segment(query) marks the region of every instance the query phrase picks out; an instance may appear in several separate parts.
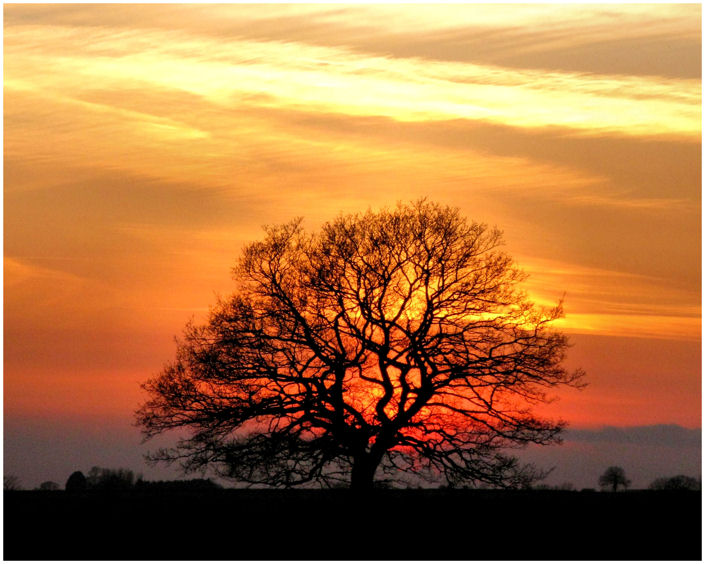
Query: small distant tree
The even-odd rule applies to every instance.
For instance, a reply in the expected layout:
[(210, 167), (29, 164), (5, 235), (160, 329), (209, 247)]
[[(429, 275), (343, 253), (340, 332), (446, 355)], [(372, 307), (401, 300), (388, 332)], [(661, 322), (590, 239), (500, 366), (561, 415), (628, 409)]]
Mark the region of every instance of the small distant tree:
[(46, 481), (41, 483), (38, 489), (42, 491), (55, 491), (60, 489), (60, 487), (58, 483), (51, 481)]
[(701, 489), (701, 482), (697, 478), (684, 475), (678, 475), (670, 477), (659, 477), (650, 484), (649, 489), (656, 490), (689, 490), (696, 491)]
[(618, 466), (611, 466), (599, 477), (599, 485), (603, 488), (609, 488), (615, 493), (620, 486), (626, 490), (631, 483), (631, 481), (627, 479), (624, 469)]
[(21, 489), (21, 482), (19, 478), (15, 475), (4, 475), (4, 491), (15, 491)]
[(66, 483), (65, 488), (66, 492), (72, 492), (85, 491), (87, 488), (87, 480), (84, 474), (80, 471), (74, 471), (69, 477)]

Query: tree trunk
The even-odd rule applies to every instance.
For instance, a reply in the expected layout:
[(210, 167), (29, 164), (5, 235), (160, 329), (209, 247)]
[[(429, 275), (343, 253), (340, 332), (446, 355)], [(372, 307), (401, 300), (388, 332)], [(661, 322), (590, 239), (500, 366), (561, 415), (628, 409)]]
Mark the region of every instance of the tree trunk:
[(372, 490), (374, 483), (374, 477), (378, 464), (373, 461), (370, 456), (354, 458), (353, 466), (351, 472), (351, 489), (356, 490)]

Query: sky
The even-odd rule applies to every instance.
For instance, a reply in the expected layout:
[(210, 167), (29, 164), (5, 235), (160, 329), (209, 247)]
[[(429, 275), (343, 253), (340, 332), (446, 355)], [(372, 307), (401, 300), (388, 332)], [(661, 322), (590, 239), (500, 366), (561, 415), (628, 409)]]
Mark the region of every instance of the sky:
[(529, 451), (526, 456), (557, 466), (556, 479), (595, 488), (600, 467), (621, 463), (641, 487), (664, 473), (701, 473), (701, 6), (697, 4), (449, 4), (445, 5), (239, 4), (4, 4), (4, 359), (4, 474), (17, 474), (27, 488), (49, 479), (63, 484), (73, 470), (127, 465), (153, 479), (175, 475), (173, 470), (143, 467), (142, 454), (158, 445), (142, 445), (132, 414), (145, 397), (139, 387), (175, 355), (174, 339), (189, 319), (201, 320), (218, 297), (234, 290), (230, 272), (244, 244), (262, 237), (262, 227), (302, 216), (311, 231), (336, 216), (423, 198), (458, 207), (466, 217), (503, 229), (506, 250), (529, 275), (525, 288), (538, 304), (550, 305), (563, 298), (567, 316), (556, 325), (572, 339), (567, 365), (587, 370), (587, 389), (560, 391), (545, 413), (562, 416), (570, 425), (564, 446)]

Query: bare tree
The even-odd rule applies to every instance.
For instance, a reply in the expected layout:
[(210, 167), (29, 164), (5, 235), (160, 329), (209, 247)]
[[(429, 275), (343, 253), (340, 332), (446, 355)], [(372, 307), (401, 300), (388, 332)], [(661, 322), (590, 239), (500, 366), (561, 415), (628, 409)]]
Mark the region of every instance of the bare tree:
[(4, 475), (4, 491), (12, 491), (21, 490), (22, 488), (21, 484), (21, 480), (15, 475)]
[(599, 477), (599, 485), (604, 488), (611, 488), (615, 493), (620, 486), (625, 488), (626, 490), (631, 483), (631, 481), (627, 479), (624, 469), (618, 466), (611, 466)]
[(498, 247), (502, 244), (500, 231), (463, 219), (455, 209), (423, 201), (393, 209), (339, 217), (313, 234), (305, 233), (300, 219), (266, 229), (265, 240), (248, 245), (235, 271), (237, 293), (215, 305), (205, 325), (189, 324), (179, 342), (176, 360), (143, 386), (150, 397), (136, 413), (146, 439), (177, 428), (189, 431), (173, 449), (163, 449), (149, 455), (152, 461), (180, 462), (187, 472), (211, 467), (220, 475), (251, 484), (290, 486), (311, 482), (349, 484), (355, 488), (372, 488), (376, 473), (419, 475), (453, 484), (481, 483), (499, 487), (521, 487), (542, 475), (505, 454), (507, 447), (558, 442), (564, 422), (537, 418), (531, 406), (546, 400), (549, 389), (561, 384), (579, 386), (583, 373), (562, 368), (568, 340), (550, 327), (563, 313), (560, 304), (548, 310), (535, 307), (517, 287), (526, 277)]

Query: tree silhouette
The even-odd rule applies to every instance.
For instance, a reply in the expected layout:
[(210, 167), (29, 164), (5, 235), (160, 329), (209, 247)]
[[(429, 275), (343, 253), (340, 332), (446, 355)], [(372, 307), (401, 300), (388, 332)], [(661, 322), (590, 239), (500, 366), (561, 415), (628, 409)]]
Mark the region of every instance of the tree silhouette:
[(655, 480), (649, 485), (649, 489), (656, 490), (691, 490), (695, 491), (701, 489), (701, 482), (697, 478), (684, 475), (678, 475), (670, 477), (662, 477)]
[(70, 492), (85, 491), (87, 487), (87, 480), (84, 474), (80, 471), (75, 471), (68, 477), (65, 487), (65, 491)]
[(526, 277), (498, 247), (502, 244), (500, 231), (463, 219), (457, 210), (421, 200), (395, 209), (339, 217), (313, 234), (305, 233), (300, 219), (266, 229), (265, 240), (248, 245), (234, 272), (238, 290), (229, 299), (220, 299), (204, 325), (189, 324), (178, 344), (176, 360), (143, 385), (149, 398), (136, 413), (146, 439), (177, 428), (189, 431), (174, 447), (149, 454), (150, 461), (180, 462), (187, 472), (212, 467), (219, 475), (247, 483), (290, 486), (311, 482), (370, 489), (379, 470), (387, 476), (418, 475), (452, 484), (481, 483), (499, 487), (520, 487), (543, 475), (504, 453), (508, 447), (558, 442), (564, 422), (538, 418), (530, 406), (546, 400), (548, 390), (560, 384), (579, 386), (582, 374), (562, 368), (568, 340), (549, 325), (563, 314), (560, 306), (540, 310), (517, 287)]
[(15, 475), (4, 475), (4, 491), (12, 491), (21, 490), (22, 488), (21, 484), (21, 480)]
[(621, 485), (626, 490), (632, 481), (627, 479), (624, 469), (618, 466), (611, 466), (599, 477), (599, 485), (604, 488), (611, 488), (613, 492), (616, 492)]

